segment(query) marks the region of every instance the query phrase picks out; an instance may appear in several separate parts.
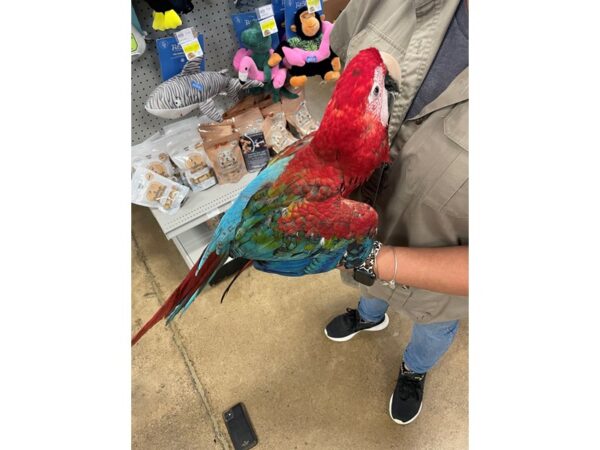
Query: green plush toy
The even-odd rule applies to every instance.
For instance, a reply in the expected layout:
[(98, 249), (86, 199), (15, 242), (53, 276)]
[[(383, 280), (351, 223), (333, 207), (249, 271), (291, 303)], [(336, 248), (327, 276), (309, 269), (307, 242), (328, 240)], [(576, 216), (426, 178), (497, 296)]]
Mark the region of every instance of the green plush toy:
[(241, 34), (241, 41), (244, 48), (253, 51), (250, 55), (259, 70), (264, 70), (264, 67), (268, 65), (267, 63), (269, 59), (272, 42), (271, 36), (263, 36), (260, 26), (258, 22), (254, 22), (245, 30)]

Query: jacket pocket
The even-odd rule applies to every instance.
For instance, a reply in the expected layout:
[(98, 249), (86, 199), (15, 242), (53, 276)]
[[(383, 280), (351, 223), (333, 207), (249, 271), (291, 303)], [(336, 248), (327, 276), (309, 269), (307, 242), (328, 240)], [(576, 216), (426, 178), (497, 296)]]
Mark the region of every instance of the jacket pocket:
[(454, 217), (464, 219), (468, 218), (468, 104), (463, 103), (454, 107), (452, 111), (444, 118), (444, 134), (449, 141), (448, 145), (452, 146), (456, 143), (454, 158), (425, 195), (423, 202), (438, 212)]

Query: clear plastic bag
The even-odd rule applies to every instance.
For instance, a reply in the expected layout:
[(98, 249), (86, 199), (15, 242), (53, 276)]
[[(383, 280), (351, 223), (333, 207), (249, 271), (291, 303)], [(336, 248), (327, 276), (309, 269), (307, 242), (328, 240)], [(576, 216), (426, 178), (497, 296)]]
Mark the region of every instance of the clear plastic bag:
[(194, 129), (183, 132), (175, 136), (169, 141), (167, 149), (172, 160), (180, 170), (183, 178), (193, 191), (200, 191), (205, 190), (215, 185), (217, 181), (212, 170), (209, 166), (208, 157), (204, 150), (201, 137), (194, 126)]
[(304, 98), (303, 92), (300, 92), (298, 98), (292, 99), (282, 98), (283, 111), (289, 124), (293, 127), (301, 138), (317, 130), (319, 126), (319, 123), (313, 119), (306, 105)]
[(189, 188), (173, 181), (143, 167), (138, 167), (133, 175), (131, 186), (131, 199), (132, 203), (158, 209), (163, 212), (170, 215), (175, 214), (179, 209), (182, 203), (189, 192)]
[(287, 130), (284, 112), (280, 111), (275, 113), (272, 113), (265, 118), (263, 125), (263, 130), (266, 142), (268, 146), (273, 148), (274, 151), (278, 153), (282, 151), (290, 145), (298, 140)]
[(153, 140), (148, 140), (136, 146), (132, 147), (132, 155), (131, 159), (132, 169), (144, 168), (152, 171), (163, 177), (171, 179), (173, 181), (178, 181), (177, 175), (174, 167), (169, 158), (164, 139), (159, 139)]

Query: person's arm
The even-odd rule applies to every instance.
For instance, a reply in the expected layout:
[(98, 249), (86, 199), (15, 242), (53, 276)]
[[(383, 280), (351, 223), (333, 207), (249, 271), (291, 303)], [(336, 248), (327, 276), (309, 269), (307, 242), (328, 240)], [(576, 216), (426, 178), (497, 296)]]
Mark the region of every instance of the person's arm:
[(382, 246), (375, 261), (374, 271), (378, 279), (385, 281), (391, 281), (394, 274), (394, 252), (396, 256), (396, 274), (395, 279), (396, 283), (447, 294), (464, 296), (468, 296), (468, 246), (429, 248), (398, 247)]

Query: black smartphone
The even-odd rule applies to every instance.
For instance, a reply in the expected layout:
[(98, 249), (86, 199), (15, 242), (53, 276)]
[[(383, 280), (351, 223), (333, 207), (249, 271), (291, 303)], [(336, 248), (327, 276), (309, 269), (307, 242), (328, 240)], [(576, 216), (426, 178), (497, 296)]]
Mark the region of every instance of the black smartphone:
[(242, 450), (249, 449), (257, 445), (258, 441), (243, 403), (239, 403), (223, 413), (224, 420), (234, 447), (237, 450)]

